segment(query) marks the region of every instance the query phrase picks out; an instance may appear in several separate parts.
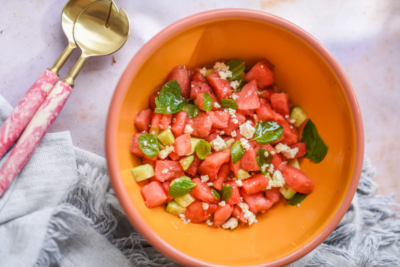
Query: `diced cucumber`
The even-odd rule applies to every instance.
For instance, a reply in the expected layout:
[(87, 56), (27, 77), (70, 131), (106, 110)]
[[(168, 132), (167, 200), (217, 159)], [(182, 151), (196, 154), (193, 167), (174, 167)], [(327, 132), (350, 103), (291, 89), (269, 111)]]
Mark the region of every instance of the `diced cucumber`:
[(207, 69), (205, 76), (206, 77), (213, 72), (214, 72), (214, 69)]
[(169, 128), (165, 130), (164, 130), (160, 133), (157, 136), (157, 137), (164, 146), (169, 146), (174, 144), (175, 142), (175, 138), (173, 134)]
[(191, 152), (185, 156), (188, 156), (192, 155), (195, 151), (197, 144), (203, 139), (194, 138), (190, 138), (191, 146)]
[(182, 181), (182, 180), (191, 181), (190, 177), (184, 176), (181, 177), (176, 179), (175, 178), (172, 182), (171, 180), (170, 186), (172, 186), (174, 183)]
[(173, 199), (179, 204), (179, 205), (185, 208), (195, 201), (195, 198), (189, 194), (187, 194), (182, 197)]
[(291, 199), (297, 192), (291, 188), (286, 184), (284, 186), (279, 189), (279, 190), (283, 196), (287, 199)]
[(186, 208), (181, 206), (176, 202), (172, 200), (173, 201), (168, 202), (166, 209), (167, 212), (172, 214), (177, 215), (181, 214), (185, 212)]
[(157, 136), (159, 132), (159, 127), (151, 127), (149, 133), (152, 134), (156, 135)]
[(153, 167), (149, 164), (145, 164), (132, 168), (131, 171), (132, 173), (134, 178), (137, 182), (145, 180), (154, 176), (154, 171)]
[(298, 161), (296, 157), (295, 159), (292, 159), (288, 160), (288, 161), (287, 165), (295, 168), (300, 169), (300, 166)]
[(230, 147), (235, 141), (235, 139), (234, 138), (230, 138), (232, 139), (227, 139), (229, 140), (225, 141), (227, 147)]
[(180, 163), (182, 166), (185, 172), (188, 168), (189, 168), (194, 159), (194, 156), (193, 155), (185, 158), (182, 158), (180, 161)]
[(297, 127), (298, 127), (305, 122), (307, 118), (308, 118), (304, 111), (299, 107), (294, 107), (291, 112), (290, 117), (291, 119), (295, 120), (294, 126)]
[(243, 180), (247, 178), (250, 178), (251, 176), (248, 172), (242, 169), (239, 169), (238, 173), (236, 174), (236, 178), (239, 180)]
[(159, 151), (166, 149), (165, 148), (165, 147), (160, 141), (159, 143)]

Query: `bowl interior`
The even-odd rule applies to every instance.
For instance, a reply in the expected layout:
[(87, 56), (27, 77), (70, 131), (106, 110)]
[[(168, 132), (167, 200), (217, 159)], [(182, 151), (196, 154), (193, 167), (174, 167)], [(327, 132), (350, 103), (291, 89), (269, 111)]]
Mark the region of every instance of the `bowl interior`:
[[(122, 200), (125, 210), (130, 209), (137, 216), (129, 218), (135, 225), (144, 224), (152, 230), (144, 235), (160, 238), (160, 242), (172, 246), (171, 251), (179, 251), (201, 261), (215, 264), (239, 266), (260, 264), (273, 261), (289, 255), (299, 250), (319, 235), (332, 219), (339, 208), (348, 190), (352, 178), (356, 156), (356, 133), (352, 110), (341, 82), (325, 59), (309, 44), (291, 32), (268, 22), (243, 18), (225, 18), (200, 23), (179, 32), (164, 42), (156, 45), (152, 53), (132, 72), (128, 69), (124, 76), (129, 75), (131, 80), (120, 105), (116, 112), (117, 127), (108, 131), (115, 131), (115, 145), (117, 168), (119, 172), (111, 174), (113, 180), (120, 179), (129, 199)], [(282, 200), (264, 214), (258, 216), (258, 223), (249, 227), (240, 227), (233, 231), (212, 228), (205, 225), (192, 224), (186, 225), (176, 217), (167, 213), (162, 207), (148, 209), (144, 204), (140, 190), (146, 182), (138, 184), (134, 180), (129, 169), (141, 163), (139, 159), (130, 154), (129, 146), (132, 135), (136, 132), (132, 122), (139, 111), (148, 107), (148, 97), (154, 90), (159, 88), (172, 67), (178, 64), (186, 64), (193, 67), (223, 59), (238, 59), (246, 62), (246, 66), (251, 66), (264, 57), (275, 65), (275, 81), (283, 91), (289, 93), (291, 103), (300, 106), (313, 121), (329, 149), (327, 156), (321, 164), (315, 164), (306, 159), (300, 161), (301, 168), (315, 184), (314, 192), (298, 207), (285, 206), (286, 201)]]

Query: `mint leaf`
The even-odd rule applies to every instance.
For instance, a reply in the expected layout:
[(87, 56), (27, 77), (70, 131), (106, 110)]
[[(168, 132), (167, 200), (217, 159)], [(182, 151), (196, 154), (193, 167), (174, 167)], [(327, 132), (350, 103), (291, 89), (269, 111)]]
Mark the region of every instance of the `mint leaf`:
[(181, 180), (181, 181), (171, 184), (168, 194), (172, 197), (174, 198), (178, 198), (182, 197), (190, 192), (196, 185), (196, 184), (190, 181), (185, 180)]
[(223, 109), (227, 108), (231, 108), (232, 109), (237, 110), (238, 106), (236, 102), (234, 100), (230, 99), (223, 99), (222, 98), (221, 103)]
[(203, 109), (208, 113), (212, 108), (213, 104), (213, 100), (211, 96), (207, 93), (203, 93)]
[(187, 113), (190, 118), (193, 118), (199, 115), (200, 114), (200, 110), (199, 107), (193, 104), (185, 104), (183, 108), (183, 110)]
[(301, 203), (307, 196), (306, 194), (298, 193), (298, 192), (291, 198), (290, 198), (286, 204), (287, 205), (296, 206), (296, 205)]
[(171, 114), (176, 113), (180, 111), (181, 111), (184, 106), (184, 103), (182, 99), (182, 91), (181, 87), (177, 81), (173, 80), (166, 83), (163, 87), (161, 91), (159, 96), (155, 98), (156, 108), (154, 113)]
[(260, 144), (268, 144), (276, 141), (280, 138), (283, 133), (283, 127), (276, 122), (272, 121), (263, 121), (265, 122), (258, 123), (255, 128), (254, 138), (251, 140), (255, 140)]
[(215, 199), (219, 201), (220, 199), (220, 195), (217, 190), (216, 191), (213, 187), (211, 190), (211, 192)]
[(229, 71), (233, 72), (232, 73), (232, 77), (228, 78), (228, 81), (232, 81), (238, 79), (240, 75), (245, 69), (245, 63), (240, 61), (235, 60), (231, 60), (225, 64), (228, 66), (229, 66)]
[(328, 147), (326, 146), (324, 142), (319, 135), (315, 125), (311, 120), (308, 120), (303, 130), (301, 142), (306, 142), (307, 152), (304, 157), (308, 158), (315, 163), (318, 163), (322, 161), (325, 157), (328, 151)]
[(223, 185), (222, 188), (222, 199), (225, 201), (229, 200), (230, 196), (231, 198), (232, 192), (232, 187), (229, 185)]
[[(256, 153), (257, 155), (256, 160), (259, 167), (261, 171), (264, 176), (268, 175), (268, 174), (267, 170), (262, 171), (262, 166), (265, 164), (269, 164), (272, 162), (273, 156), (273, 155), (266, 150), (262, 148), (260, 148)], [(265, 152), (268, 152), (268, 156), (266, 158), (265, 156)]]
[(196, 149), (196, 153), (199, 159), (204, 160), (211, 152), (211, 145), (206, 141), (202, 139), (201, 139), (196, 146), (195, 151)]
[(153, 158), (157, 156), (159, 152), (159, 144), (158, 139), (155, 135), (151, 134), (143, 134), (139, 136), (138, 139), (139, 146), (143, 153), (148, 156), (148, 157)]
[(193, 100), (193, 98), (186, 98), (184, 102), (186, 104)]
[(245, 152), (244, 148), (241, 146), (240, 141), (236, 141), (232, 146), (230, 151), (231, 155), (232, 162), (235, 164), (242, 158)]

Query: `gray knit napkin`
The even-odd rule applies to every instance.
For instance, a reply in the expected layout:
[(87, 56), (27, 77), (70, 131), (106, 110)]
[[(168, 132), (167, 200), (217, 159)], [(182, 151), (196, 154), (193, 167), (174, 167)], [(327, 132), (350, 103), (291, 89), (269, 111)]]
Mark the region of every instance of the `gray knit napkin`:
[[(99, 266), (179, 266), (150, 246), (147, 242), (130, 224), (118, 203), (108, 178), (105, 159), (73, 146), (69, 132), (47, 134), (26, 165), (0, 200), (0, 266), (80, 266), (84, 267)], [(357, 192), (350, 208), (335, 231), (316, 249), (298, 261), (289, 267), (319, 266), (400, 266), (400, 220), (391, 197), (375, 196), (376, 188), (373, 183), (374, 171), (366, 159)], [(0, 125), (12, 111), (11, 106), (0, 95)], [(0, 161), (1, 166), (4, 162), (7, 156)]]

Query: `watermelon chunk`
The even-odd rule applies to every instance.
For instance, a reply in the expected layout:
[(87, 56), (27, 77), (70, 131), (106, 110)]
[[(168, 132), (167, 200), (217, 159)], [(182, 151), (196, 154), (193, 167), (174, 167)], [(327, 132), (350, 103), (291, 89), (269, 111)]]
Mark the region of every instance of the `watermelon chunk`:
[(225, 206), (219, 206), (215, 212), (214, 215), (214, 219), (213, 226), (216, 227), (220, 226), (226, 222), (230, 217), (232, 213), (233, 209), (233, 207), (227, 204), (223, 205)]
[(171, 160), (176, 161), (177, 161), (181, 158), (180, 157), (176, 152), (171, 152), (168, 156)]
[(284, 93), (276, 93), (272, 94), (270, 99), (272, 108), (278, 113), (282, 115), (283, 116), (289, 115), (289, 95)]
[(243, 156), (240, 161), (241, 161), (241, 167), (243, 170), (250, 171), (258, 171), (260, 170), (258, 164), (256, 160), (256, 152), (250, 146), (250, 149), (246, 150)]
[(242, 110), (257, 109), (260, 107), (260, 103), (259, 99), (258, 94), (257, 84), (255, 80), (252, 80), (243, 87), (241, 91), (235, 94), (239, 97), (235, 100), (238, 105), (238, 109)]
[(269, 101), (270, 101), (271, 95), (275, 92), (271, 89), (266, 89), (268, 90), (263, 91), (260, 96), (260, 97), (265, 99)]
[(273, 203), (275, 203), (279, 202), (281, 194), (278, 187), (273, 187), (270, 189), (265, 191), (266, 197), (267, 199)]
[(245, 192), (250, 195), (253, 194), (257, 193), (264, 189), (268, 186), (269, 182), (269, 179), (265, 177), (261, 174), (257, 174), (249, 178), (242, 181), (242, 187)]
[(241, 194), (245, 203), (249, 204), (249, 210), (255, 214), (269, 209), (272, 205), (273, 203), (265, 198), (265, 196), (264, 198), (261, 192), (260, 192), (253, 194), (250, 195), (245, 192), (244, 189), (241, 189)]
[(137, 134), (133, 135), (132, 140), (131, 138), (130, 149), (129, 147), (130, 152), (134, 154), (135, 156), (140, 157), (144, 157), (145, 155), (142, 151), (139, 146), (138, 139), (138, 137), (145, 133), (135, 133)]
[(163, 114), (162, 118), (160, 120), (159, 128), (163, 130), (167, 129), (168, 127), (169, 126), (170, 126), (172, 119), (173, 114)]
[(208, 136), (203, 139), (208, 142), (209, 142), (209, 143), (215, 139), (216, 139), (219, 134), (215, 132), (208, 135)]
[(164, 183), (163, 181), (162, 186), (167, 196), (167, 200), (164, 202), (167, 203), (173, 200), (174, 198), (170, 196), (169, 195), (170, 182), (168, 181), (165, 182)]
[(184, 176), (184, 172), (182, 167), (180, 163), (177, 161), (162, 160), (158, 160), (156, 161), (155, 170), (155, 174), (154, 176), (158, 181), (163, 182), (167, 180), (170, 180)]
[(184, 214), (186, 220), (190, 220), (191, 223), (201, 223), (208, 219), (210, 215), (214, 213), (217, 209), (218, 205), (214, 204), (209, 204), (208, 210), (204, 210), (202, 206), (202, 202), (197, 199), (187, 207), (186, 206), (186, 210)]
[(230, 135), (232, 131), (234, 131), (239, 128), (239, 126), (245, 122), (246, 120), (246, 118), (244, 114), (237, 110), (236, 114), (236, 118), (238, 121), (238, 123), (237, 124), (232, 121), (232, 119), (229, 120), (228, 125), (226, 128), (222, 128), (222, 129), (225, 133)]
[(187, 133), (180, 136), (175, 139), (174, 147), (175, 153), (180, 156), (183, 156), (190, 153), (191, 151), (191, 149), (190, 134)]
[(150, 109), (147, 109), (140, 111), (138, 115), (135, 117), (134, 122), (138, 132), (147, 131), (148, 131), (151, 120), (152, 114), (152, 110)]
[(188, 98), (190, 94), (190, 79), (188, 70), (186, 66), (184, 65), (179, 65), (174, 68), (171, 71), (167, 77), (165, 82), (176, 80), (180, 85), (182, 89), (182, 95), (184, 98)]
[(142, 165), (149, 164), (153, 167), (154, 170), (155, 166), (155, 161), (147, 158), (143, 158), (142, 161)]
[(202, 138), (204, 138), (209, 135), (212, 126), (212, 122), (210, 119), (209, 115), (203, 112), (200, 112), (200, 115), (193, 118), (189, 118), (188, 122), (186, 123), (189, 125), (193, 128), (193, 131), (192, 136)]
[[(294, 157), (295, 158), (303, 157), (306, 153), (307, 152), (306, 143), (300, 142), (298, 143), (289, 145), (289, 146), (291, 149), (296, 148), (298, 148), (298, 151)], [(283, 160), (287, 161), (288, 160), (283, 154), (281, 155)]]
[(194, 81), (198, 81), (206, 83), (206, 80), (204, 76), (199, 70), (198, 68), (193, 75), (192, 78), (192, 82)]
[(261, 89), (265, 89), (269, 86), (273, 84), (274, 80), (274, 74), (273, 72), (268, 66), (265, 62), (261, 61), (256, 64), (248, 71), (244, 77), (244, 78), (248, 83), (252, 80), (256, 80), (257, 84), (257, 87)]
[(283, 174), (286, 183), (294, 190), (300, 193), (306, 194), (310, 194), (313, 190), (314, 186), (314, 183), (300, 170), (296, 168), (289, 166), (287, 166), (282, 174)]
[(210, 112), (210, 118), (212, 122), (212, 126), (216, 128), (220, 129), (228, 127), (230, 118), (230, 114), (226, 112), (221, 110), (218, 110), (214, 112)]
[(259, 108), (255, 110), (259, 120), (262, 121), (275, 121), (276, 119), (276, 113), (272, 108), (270, 104), (264, 99), (262, 98), (260, 101), (260, 106)]
[(155, 98), (159, 96), (161, 89), (159, 89), (157, 90), (150, 95), (149, 100), (149, 106), (153, 111), (156, 107)]
[(213, 92), (211, 88), (206, 82), (207, 81), (202, 82), (204, 81), (193, 80), (191, 83), (191, 87), (190, 98), (191, 98), (195, 99), (199, 93), (206, 93), (213, 94)]
[(151, 123), (151, 128), (156, 128), (160, 126), (161, 119), (163, 118), (163, 114), (159, 113), (154, 113), (153, 116)]
[(188, 117), (187, 113), (184, 111), (180, 111), (174, 115), (171, 126), (171, 130), (175, 137), (181, 136), (183, 132), (186, 125), (186, 121)]
[(228, 185), (232, 187), (232, 192), (231, 196), (226, 202), (226, 204), (232, 205), (237, 204), (241, 202), (241, 197), (239, 188), (236, 183), (235, 181), (229, 181), (224, 183), (226, 185)]
[(228, 80), (224, 80), (220, 78), (218, 72), (214, 72), (209, 74), (206, 78), (215, 93), (220, 100), (226, 98), (232, 94), (232, 89)]
[(191, 180), (193, 181), (192, 182), (197, 184), (191, 192), (191, 196), (192, 195), (198, 199), (208, 203), (218, 203), (218, 202), (212, 194), (211, 192), (211, 188), (207, 186), (207, 184), (203, 182), (198, 178), (195, 178)]
[(244, 214), (244, 213), (241, 208), (236, 205), (234, 205), (232, 213), (232, 217), (233, 217), (237, 218), (240, 223), (247, 223), (247, 219), (245, 219)]
[(217, 179), (217, 175), (219, 170), (224, 163), (228, 163), (230, 158), (230, 152), (227, 148), (225, 151), (219, 152), (214, 153), (206, 157), (204, 161), (200, 164), (199, 171), (200, 175), (208, 175), (211, 181)]
[(230, 169), (234, 174), (238, 174), (239, 169), (240, 171), (241, 165), (241, 160), (239, 160), (235, 165), (232, 161), (232, 158), (230, 161)]
[(146, 185), (141, 189), (141, 193), (144, 199), (145, 203), (145, 205), (149, 208), (151, 208), (162, 205), (165, 203), (168, 198), (160, 182), (156, 181), (154, 181)]
[(284, 131), (282, 137), (283, 140), (280, 139), (274, 143), (278, 143), (280, 142), (287, 145), (293, 144), (297, 143), (298, 139), (297, 131), (295, 127), (290, 128), (290, 126), (288, 122), (286, 121), (282, 115), (276, 113), (274, 121), (275, 121), (279, 124), (284, 128)]
[(186, 171), (186, 173), (191, 174), (189, 175), (195, 176), (197, 173), (199, 167), (201, 163), (201, 160), (196, 156), (198, 155), (194, 154), (194, 159), (190, 166), (189, 167)]
[(282, 173), (285, 169), (287, 166), (287, 161), (283, 161), (278, 165), (277, 170), (278, 170)]
[[(197, 99), (198, 107), (201, 109), (199, 110), (205, 111), (203, 105), (204, 100), (203, 95), (203, 93), (198, 93), (196, 96), (196, 101)], [(213, 101), (213, 103), (216, 103), (214, 102), (218, 103), (218, 101), (217, 97), (213, 94), (212, 93), (208, 95), (212, 96), (211, 97)], [(215, 110), (217, 109), (213, 104), (211, 110)]]
[(230, 172), (230, 169), (228, 164), (224, 164), (220, 169), (218, 173), (217, 178), (214, 182), (213, 180), (213, 187), (218, 190), (222, 190), (222, 186), (225, 181), (226, 181)]

